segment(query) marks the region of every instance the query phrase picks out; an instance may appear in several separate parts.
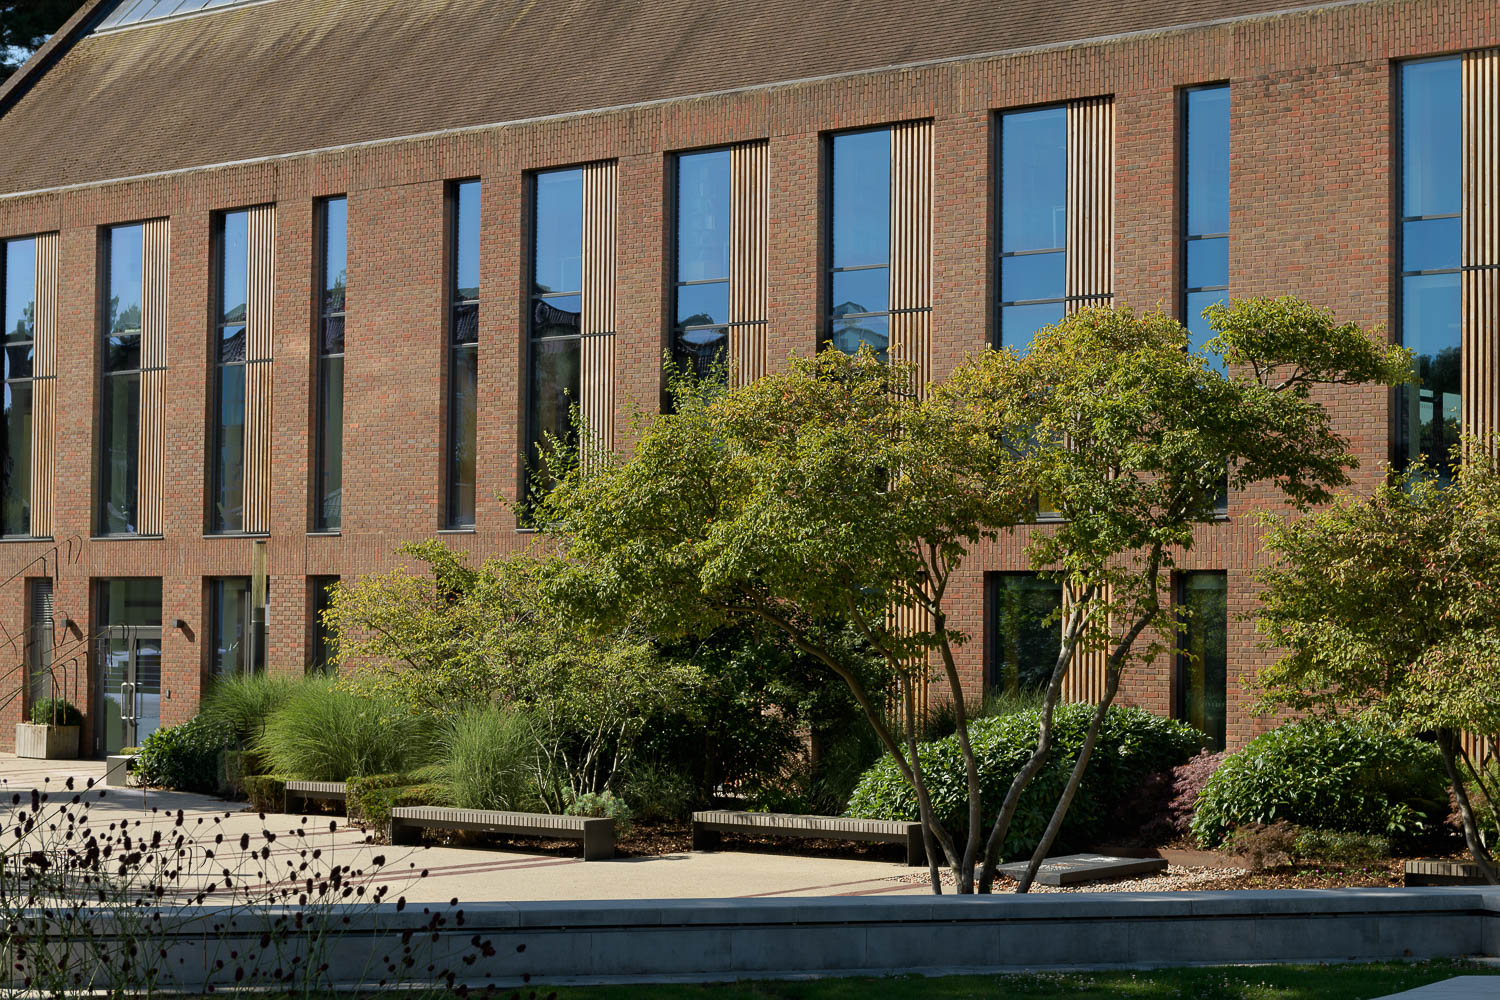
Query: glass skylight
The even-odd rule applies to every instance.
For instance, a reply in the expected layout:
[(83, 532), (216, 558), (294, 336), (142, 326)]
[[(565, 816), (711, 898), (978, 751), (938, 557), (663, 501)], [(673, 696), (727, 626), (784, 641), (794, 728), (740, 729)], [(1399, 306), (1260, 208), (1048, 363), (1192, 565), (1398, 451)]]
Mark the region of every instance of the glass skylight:
[(244, 4), (255, 0), (123, 0), (105, 17), (96, 30), (102, 30), (126, 26), (209, 9)]

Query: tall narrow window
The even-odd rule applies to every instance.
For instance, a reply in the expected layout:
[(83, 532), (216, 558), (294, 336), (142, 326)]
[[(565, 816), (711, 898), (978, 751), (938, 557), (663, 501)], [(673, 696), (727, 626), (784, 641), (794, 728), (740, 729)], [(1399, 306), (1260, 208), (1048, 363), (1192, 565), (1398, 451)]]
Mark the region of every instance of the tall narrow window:
[(891, 164), (891, 132), (886, 129), (833, 135), (830, 145), (831, 189), (829, 303), (830, 326), (829, 335), (834, 348), (852, 354), (866, 343), (883, 359), (887, 357), (890, 339)]
[(1444, 479), (1452, 472), (1448, 454), (1459, 438), (1462, 415), (1461, 327), (1462, 302), (1461, 287), (1462, 193), (1461, 60), (1455, 58), (1403, 64), (1400, 73), (1401, 141), (1401, 246), (1400, 327), (1402, 342), (1415, 353), (1419, 383), (1401, 388), (1399, 459), (1405, 464), (1424, 454), (1426, 463)]
[(319, 259), (318, 398), (316, 443), (315, 531), (334, 532), (341, 530), (345, 326), (347, 298), (347, 199), (340, 197), (325, 199), (319, 203)]
[(731, 250), (731, 152), (728, 148), (678, 156), (677, 161), (675, 315), (673, 349), (678, 365), (703, 377), (726, 366), (729, 346)]
[(102, 375), (100, 421), (98, 529), (102, 534), (132, 534), (138, 532), (138, 506), (139, 448), (141, 425), (142, 313), (144, 226), (134, 224), (112, 227), (104, 233), (105, 289), (102, 330)]
[(338, 658), (335, 631), (328, 618), (333, 605), (333, 591), (340, 581), (339, 576), (316, 576), (309, 579), (312, 592), (312, 640), (310, 654), (309, 670), (313, 672), (331, 672), (337, 670)]
[(212, 450), (212, 488), (210, 508), (210, 531), (217, 533), (236, 533), (244, 530), (244, 501), (247, 338), (247, 290), (249, 215), (245, 210), (220, 214), (217, 236), (217, 307), (215, 311), (215, 417)]
[(1025, 351), (1035, 330), (1060, 321), (1064, 316), (1067, 291), (1066, 270), (1067, 260), (1068, 114), (1064, 105), (1001, 114), (999, 130), (1000, 248), (998, 266), (999, 300), (998, 334), (1000, 346)]
[(1061, 644), (1062, 584), (1028, 572), (991, 574), (989, 581), (989, 688), (1010, 693), (1035, 691), (1046, 686), (1054, 669)]
[(1222, 750), (1226, 740), (1227, 677), (1227, 578), (1224, 572), (1186, 572), (1178, 575), (1177, 601), (1184, 627), (1179, 639), (1176, 716), (1198, 728), (1207, 736), (1211, 749)]
[[(210, 670), (214, 676), (264, 671), (266, 660), (265, 641), (256, 642), (251, 603), (251, 579), (247, 577), (223, 577), (210, 580), (209, 594), (211, 609), (212, 638)], [(267, 592), (265, 621), (269, 621), (269, 592)]]
[(475, 525), (475, 493), (477, 474), (477, 372), (479, 325), (480, 189), (480, 181), (467, 181), (454, 186), (451, 201), (452, 257), (448, 418), (447, 527), (469, 528)]
[(583, 246), (584, 176), (582, 168), (540, 172), (533, 177), (533, 213), (534, 239), (531, 258), (529, 426), (529, 493), (545, 490), (557, 471), (546, 469), (544, 448), (549, 437), (564, 443), (577, 443), (571, 408), (579, 402), (583, 297)]
[(1228, 278), (1229, 214), (1230, 99), (1228, 85), (1194, 88), (1184, 92), (1183, 240), (1182, 263), (1184, 280), (1183, 319), (1192, 336), (1192, 347), (1198, 351), (1213, 336), (1202, 310), (1227, 298)]
[(3, 320), (4, 366), (3, 408), (0, 412), (3, 429), (0, 434), (0, 533), (7, 537), (31, 536), (32, 459), (33, 421), (32, 393), (36, 339), (37, 240), (17, 239), (0, 243), (0, 316)]

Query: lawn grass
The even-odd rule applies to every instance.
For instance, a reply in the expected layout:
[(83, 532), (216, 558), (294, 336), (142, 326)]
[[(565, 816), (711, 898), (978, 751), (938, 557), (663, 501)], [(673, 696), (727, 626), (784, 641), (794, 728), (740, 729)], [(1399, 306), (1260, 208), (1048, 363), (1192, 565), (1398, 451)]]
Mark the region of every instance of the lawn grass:
[(1001, 998), (1064, 997), (1070, 1000), (1117, 1000), (1121, 998), (1179, 998), (1183, 1000), (1368, 1000), (1461, 975), (1500, 975), (1500, 968), (1448, 961), (1403, 963), (1187, 968), (1141, 971), (1116, 971), (937, 977), (835, 978), (805, 981), (758, 981), (726, 984), (535, 988), (518, 991), (499, 991), (499, 997), (518, 996), (523, 1000), (680, 1000), (966, 1000)]

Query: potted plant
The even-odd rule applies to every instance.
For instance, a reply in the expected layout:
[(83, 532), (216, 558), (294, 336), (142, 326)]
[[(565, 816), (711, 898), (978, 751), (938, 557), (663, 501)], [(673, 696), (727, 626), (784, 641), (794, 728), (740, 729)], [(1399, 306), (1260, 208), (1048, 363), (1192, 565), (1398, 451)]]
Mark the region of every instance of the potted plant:
[(77, 759), (79, 750), (82, 713), (66, 699), (58, 698), (41, 699), (31, 707), (31, 722), (17, 724), (16, 751), (18, 757), (42, 759)]

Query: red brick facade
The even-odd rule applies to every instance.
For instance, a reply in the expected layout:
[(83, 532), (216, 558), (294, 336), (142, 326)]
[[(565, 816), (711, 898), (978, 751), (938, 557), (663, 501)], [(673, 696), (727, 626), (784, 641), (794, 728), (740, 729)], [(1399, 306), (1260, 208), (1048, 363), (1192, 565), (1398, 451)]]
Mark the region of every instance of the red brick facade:
[[(939, 377), (991, 338), (995, 216), (992, 156), (995, 111), (1026, 105), (1113, 94), (1116, 108), (1115, 300), (1141, 309), (1178, 301), (1178, 89), (1228, 80), (1232, 96), (1231, 295), (1296, 294), (1365, 325), (1388, 323), (1393, 292), (1393, 61), (1500, 45), (1500, 8), (1483, 0), (1380, 0), (981, 58), (965, 59), (320, 152), (0, 198), (0, 237), (61, 232), (56, 540), (0, 543), (0, 604), (0, 624), (10, 636), (24, 629), (26, 577), (55, 574), (57, 615), (91, 631), (90, 580), (117, 575), (163, 578), (164, 724), (192, 717), (208, 659), (207, 577), (249, 573), (251, 540), (205, 536), (210, 403), (210, 230), (213, 211), (271, 202), (277, 206), (271, 579), (268, 664), (275, 671), (301, 671), (310, 656), (310, 576), (354, 577), (392, 567), (397, 544), (437, 533), (443, 515), (446, 185), (455, 178), (483, 179), (477, 530), (443, 537), (478, 556), (529, 544), (497, 497), (517, 491), (525, 408), (525, 171), (615, 157), (619, 163), (616, 382), (617, 427), (659, 404), (661, 352), (668, 342), (669, 153), (754, 138), (770, 138), (769, 261), (770, 363), (813, 350), (822, 324), (822, 137), (826, 131), (928, 117), (935, 121), (933, 373)], [(165, 527), (160, 539), (91, 539), (96, 481), (100, 226), (155, 217), (171, 219), (171, 259)], [(348, 195), (349, 286), (342, 535), (311, 536), (315, 198)], [(1250, 515), (1275, 499), (1257, 492), (1231, 496), (1228, 520), (1202, 529), (1182, 568), (1227, 570), (1230, 596), (1230, 745), (1240, 744), (1268, 724), (1245, 711), (1250, 696), (1237, 683), (1268, 661), (1243, 613), (1253, 610), (1258, 531)], [(1021, 567), (1025, 533), (972, 553), (954, 611), (955, 623), (975, 637), (961, 659), (966, 678), (977, 686), (983, 674), (983, 573)], [(1328, 398), (1362, 462), (1357, 481), (1369, 485), (1388, 454), (1391, 425), (1384, 391), (1340, 390)], [(1128, 675), (1122, 700), (1165, 713), (1173, 705), (1169, 663)], [(20, 705), (13, 701), (0, 718), (0, 747), (9, 748)], [(5, 648), (0, 672), (21, 660), (20, 650)]]

